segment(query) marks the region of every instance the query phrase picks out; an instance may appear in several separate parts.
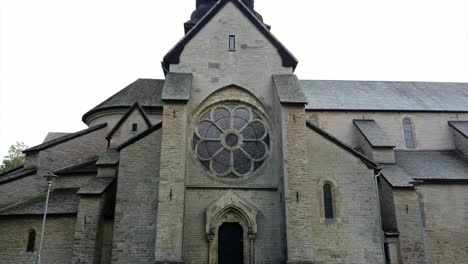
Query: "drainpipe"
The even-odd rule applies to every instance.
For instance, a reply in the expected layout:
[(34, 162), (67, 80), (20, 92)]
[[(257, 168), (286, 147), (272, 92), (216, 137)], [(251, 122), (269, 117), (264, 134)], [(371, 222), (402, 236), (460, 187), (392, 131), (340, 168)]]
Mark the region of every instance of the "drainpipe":
[(426, 234), (424, 226), (425, 218), (424, 214), (423, 213), (423, 208), (421, 196), (421, 190), (419, 186), (422, 182), (417, 180), (412, 183), (414, 184), (417, 197), (418, 201), (419, 211), (420, 216), (419, 218), (421, 233), (423, 245), (424, 253), (424, 263), (427, 264), (429, 263), (428, 258), (428, 254), (426, 242)]
[(383, 255), (382, 263), (385, 264), (386, 264), (385, 256), (385, 252), (384, 239), (385, 241), (384, 234), (382, 224), (382, 218), (381, 220), (382, 215), (381, 212), (380, 199), (378, 185), (378, 180), (381, 175), (381, 169), (377, 168), (378, 169), (374, 169), (374, 183), (376, 195), (378, 211), (379, 230), (380, 232), (381, 243), (382, 257)]
[(40, 242), (39, 245), (37, 260), (36, 264), (41, 264), (42, 251), (43, 245), (44, 237), (46, 222), (48, 206), (50, 194), (51, 187), (54, 179), (58, 177), (57, 175), (50, 173), (48, 173), (43, 176), (46, 178), (47, 182), (47, 186), (48, 186), (44, 212), (42, 225)]

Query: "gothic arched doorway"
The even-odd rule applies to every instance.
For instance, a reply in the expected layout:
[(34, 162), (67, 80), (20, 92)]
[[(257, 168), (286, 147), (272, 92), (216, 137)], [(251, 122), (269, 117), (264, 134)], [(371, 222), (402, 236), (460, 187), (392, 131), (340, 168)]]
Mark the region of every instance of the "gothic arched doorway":
[(244, 259), (243, 249), (244, 245), (243, 240), (243, 230), (242, 226), (238, 223), (223, 223), (220, 227), (218, 233), (218, 264), (244, 264), (243, 257)]
[(258, 210), (252, 205), (238, 196), (231, 190), (230, 190), (205, 210), (206, 217), (206, 233), (209, 245), (209, 264), (228, 264), (232, 263), (239, 264), (255, 264), (255, 246), (254, 242), (256, 237), (257, 229), (257, 216)]

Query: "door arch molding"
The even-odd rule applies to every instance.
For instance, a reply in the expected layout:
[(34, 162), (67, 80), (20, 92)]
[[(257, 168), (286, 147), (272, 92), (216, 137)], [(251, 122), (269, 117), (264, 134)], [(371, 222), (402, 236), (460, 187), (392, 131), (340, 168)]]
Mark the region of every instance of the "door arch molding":
[(255, 207), (240, 197), (230, 189), (228, 192), (208, 207), (205, 212), (206, 220), (205, 232), (209, 243), (209, 264), (218, 264), (218, 235), (219, 227), (224, 223), (239, 223), (242, 227), (244, 231), (243, 237), (244, 245), (244, 254), (243, 258), (245, 264), (255, 264), (255, 244), (254, 244), (257, 232), (257, 214), (260, 212)]

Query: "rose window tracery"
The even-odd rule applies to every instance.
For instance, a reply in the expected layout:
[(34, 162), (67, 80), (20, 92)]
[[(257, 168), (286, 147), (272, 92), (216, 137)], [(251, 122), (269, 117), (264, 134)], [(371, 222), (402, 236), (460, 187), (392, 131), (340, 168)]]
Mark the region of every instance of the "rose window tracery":
[(193, 138), (193, 145), (196, 156), (203, 167), (208, 170), (219, 176), (237, 178), (245, 176), (253, 172), (263, 165), (268, 155), (270, 144), (270, 136), (263, 119), (260, 114), (250, 107), (240, 104), (227, 104), (214, 107), (203, 113), (199, 119)]

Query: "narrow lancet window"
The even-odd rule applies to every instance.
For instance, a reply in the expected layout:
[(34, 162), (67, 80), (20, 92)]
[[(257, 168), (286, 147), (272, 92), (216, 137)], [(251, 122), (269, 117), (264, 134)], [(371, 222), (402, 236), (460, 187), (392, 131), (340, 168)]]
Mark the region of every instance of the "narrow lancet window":
[(28, 241), (26, 251), (29, 252), (34, 252), (35, 248), (36, 233), (35, 230), (31, 229), (29, 232), (28, 237)]
[(137, 132), (138, 128), (138, 124), (137, 123), (133, 123), (132, 126), (132, 132)]
[(236, 42), (235, 35), (230, 35), (229, 38), (229, 49), (230, 51), (234, 51), (236, 48)]
[(323, 185), (324, 204), (324, 206), (325, 218), (329, 219), (334, 218), (333, 209), (333, 205), (332, 188), (331, 184), (327, 183)]
[(405, 118), (403, 121), (403, 125), (404, 133), (405, 138), (406, 148), (415, 148), (414, 137), (413, 125), (410, 119), (409, 118)]

